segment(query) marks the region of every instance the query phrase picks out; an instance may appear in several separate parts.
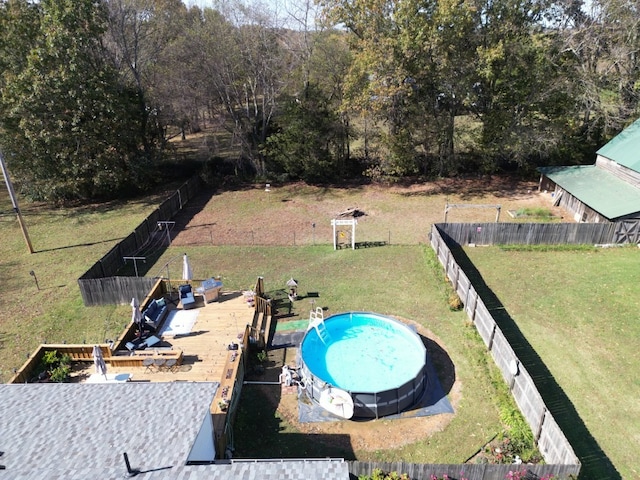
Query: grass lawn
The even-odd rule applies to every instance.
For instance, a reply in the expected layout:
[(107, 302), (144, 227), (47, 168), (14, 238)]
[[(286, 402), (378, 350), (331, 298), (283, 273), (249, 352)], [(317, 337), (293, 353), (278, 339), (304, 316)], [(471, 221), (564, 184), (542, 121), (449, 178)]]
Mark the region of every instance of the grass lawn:
[[(499, 298), (513, 319), (571, 401), (585, 425), (623, 478), (640, 478), (635, 456), (640, 449), (640, 376), (640, 355), (637, 344), (640, 337), (638, 314), (640, 307), (640, 261), (638, 249), (634, 246), (626, 248), (578, 250), (574, 251), (504, 251), (497, 247), (464, 249), (489, 287)], [(594, 469), (590, 478), (616, 478)]]
[[(84, 308), (76, 279), (119, 241), (134, 229), (161, 201), (159, 196), (128, 202), (91, 205), (74, 208), (52, 208), (47, 206), (24, 203), (21, 208), (35, 252), (30, 255), (5, 190), (0, 189), (0, 275), (3, 284), (0, 299), (0, 381), (6, 382), (41, 342), (94, 343), (117, 337), (130, 319), (131, 309), (125, 305)], [(35, 272), (35, 278), (30, 275), (29, 271)]]
[[(450, 311), (447, 304), (446, 289), (443, 274), (429, 247), (421, 245), (376, 247), (353, 250), (347, 249), (335, 252), (330, 245), (312, 247), (184, 247), (194, 266), (194, 275), (203, 270), (221, 275), (227, 288), (250, 288), (258, 275), (264, 276), (266, 291), (275, 296), (291, 276), (299, 282), (299, 295), (304, 298), (308, 292), (318, 292), (314, 305), (326, 308), (325, 315), (351, 310), (373, 311), (414, 320), (436, 333), (446, 346), (457, 377), (462, 383), (462, 403), (458, 405), (455, 417), (446, 429), (400, 449), (375, 452), (355, 451), (357, 459), (398, 460), (422, 463), (457, 463), (465, 461), (502, 429), (495, 400), (495, 387), (487, 380), (493, 368), (486, 355), (484, 345), (473, 328), (468, 326), (464, 313)], [(246, 432), (243, 436), (243, 421), (240, 417), (236, 433), (236, 448), (243, 456), (264, 458), (337, 455), (336, 451), (301, 437), (294, 429), (267, 407), (258, 414), (255, 409), (261, 403), (257, 401), (250, 406), (251, 420), (245, 419)], [(308, 318), (311, 301), (307, 298), (296, 302), (293, 316), (286, 321), (294, 321), (298, 318)], [(179, 252), (172, 247), (158, 263)], [(260, 429), (260, 436), (255, 435), (255, 429)]]
[[(364, 187), (353, 188), (273, 187), (268, 200), (262, 188), (216, 193), (202, 209), (211, 217), (214, 235), (222, 229), (263, 232), (272, 228), (268, 238), (281, 238), (290, 224), (284, 221), (287, 213), (298, 214), (308, 233), (311, 221), (326, 229), (333, 214), (354, 206), (368, 215), (359, 221), (359, 240), (386, 240), (391, 231), (391, 245), (334, 252), (328, 239), (318, 231), (315, 246), (308, 238), (304, 246), (213, 246), (179, 241), (181, 234), (153, 265), (146, 265), (146, 271), (155, 275), (161, 265), (184, 252), (188, 253), (197, 279), (221, 274), (227, 289), (247, 289), (254, 285), (257, 277), (263, 275), (268, 292), (283, 288), (291, 276), (300, 282), (300, 293), (317, 292), (316, 304), (327, 308), (328, 314), (346, 310), (368, 310), (402, 317), (420, 323), (436, 334), (445, 346), (462, 389), (455, 416), (446, 429), (400, 449), (375, 452), (353, 452), (357, 458), (453, 463), (465, 461), (502, 429), (496, 400), (495, 369), (487, 359), (484, 347), (462, 313), (448, 310), (446, 283), (429, 247), (424, 245), (431, 223), (441, 221), (445, 202), (501, 203), (507, 209), (539, 203), (526, 187), (514, 191), (501, 185), (499, 193), (487, 193), (484, 183), (475, 190), (464, 191), (465, 183), (444, 184), (434, 184), (432, 189)], [(0, 191), (0, 274), (4, 282), (0, 305), (4, 314), (0, 321), (0, 379), (5, 382), (40, 342), (92, 343), (116, 337), (130, 320), (130, 305), (84, 308), (76, 279), (119, 240), (129, 234), (162, 200), (159, 196), (136, 201), (59, 209), (26, 204), (22, 207), (36, 253), (29, 255), (5, 193)], [(302, 443), (289, 424), (273, 417), (268, 422), (276, 431), (291, 433), (269, 443), (264, 456), (284, 450), (277, 445), (286, 442), (291, 452)], [(308, 319), (308, 306), (303, 299), (295, 314)], [(455, 211), (455, 221), (472, 214), (472, 210)], [(494, 213), (483, 212), (482, 220), (490, 221)], [(185, 232), (198, 230), (190, 221)], [(40, 289), (36, 287), (31, 271), (36, 273)], [(197, 221), (196, 211), (185, 213)]]

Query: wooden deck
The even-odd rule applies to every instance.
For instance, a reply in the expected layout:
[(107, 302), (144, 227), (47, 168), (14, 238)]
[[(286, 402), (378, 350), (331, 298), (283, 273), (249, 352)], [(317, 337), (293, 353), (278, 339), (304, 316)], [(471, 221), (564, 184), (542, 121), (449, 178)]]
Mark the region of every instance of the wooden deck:
[[(132, 375), (131, 381), (169, 382), (178, 381), (207, 381), (225, 383), (229, 368), (228, 364), (230, 353), (228, 346), (232, 343), (242, 343), (242, 338), (247, 326), (252, 324), (255, 310), (247, 305), (241, 292), (222, 291), (218, 302), (205, 303), (203, 296), (197, 296), (197, 306), (189, 310), (198, 314), (190, 333), (173, 337), (162, 337), (161, 347), (147, 349), (139, 352), (142, 357), (169, 350), (182, 352), (180, 364), (171, 370), (148, 368), (144, 366), (119, 365), (117, 361), (111, 363), (107, 357), (108, 372), (113, 374), (128, 373)], [(86, 367), (73, 373), (77, 381), (81, 381), (94, 371), (93, 363), (87, 362)], [(130, 356), (128, 351), (115, 352), (118, 359)], [(180, 309), (178, 306), (171, 309)]]
[[(264, 328), (268, 332), (271, 316), (257, 315), (255, 305), (249, 306), (241, 291), (221, 291), (217, 302), (206, 303), (203, 296), (196, 295), (196, 306), (187, 311), (197, 313), (197, 317), (189, 333), (172, 336), (162, 336), (157, 348), (155, 346), (132, 353), (125, 349), (105, 357), (109, 376), (125, 374), (131, 375), (130, 382), (174, 382), (178, 381), (201, 382), (216, 382), (220, 385), (210, 405), (210, 410), (214, 426), (217, 455), (222, 459), (227, 448), (229, 413), (227, 408), (222, 408), (222, 403), (227, 404), (239, 395), (238, 382), (242, 380), (244, 370), (241, 366), (243, 351), (241, 345), (249, 346), (249, 332)], [(95, 371), (92, 359), (83, 358), (83, 366), (72, 374), (72, 381), (86, 382)], [(142, 366), (143, 358), (162, 358), (178, 359), (178, 364), (171, 369)], [(163, 324), (166, 324), (171, 311), (182, 310), (181, 303), (174, 307), (173, 304)], [(239, 344), (237, 350), (228, 349), (231, 343)]]

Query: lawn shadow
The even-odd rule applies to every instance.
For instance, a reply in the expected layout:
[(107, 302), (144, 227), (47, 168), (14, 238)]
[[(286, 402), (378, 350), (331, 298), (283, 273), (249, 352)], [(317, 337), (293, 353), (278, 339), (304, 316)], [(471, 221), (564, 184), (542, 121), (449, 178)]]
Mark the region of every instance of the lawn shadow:
[(191, 331), (187, 333), (174, 335), (173, 338), (177, 339), (181, 338), (198, 336), (204, 334), (209, 333), (209, 331), (203, 330), (200, 330), (196, 331)]
[(528, 341), (497, 296), (487, 285), (479, 272), (461, 247), (450, 245), (451, 251), (457, 263), (464, 271), (523, 365), (530, 374), (548, 409), (572, 446), (582, 465), (579, 479), (621, 479), (620, 474), (587, 428), (572, 402)]
[(481, 201), (488, 193), (498, 198), (511, 198), (515, 195), (529, 194), (534, 186), (529, 182), (523, 181), (517, 174), (493, 175), (464, 175), (443, 179), (433, 180), (425, 183), (421, 181), (417, 184), (409, 179), (398, 184), (407, 187), (414, 185), (421, 187), (399, 194), (404, 197), (414, 197), (459, 196), (461, 200), (470, 202), (476, 200)]
[(376, 247), (387, 246), (387, 241), (367, 241), (363, 242), (355, 242), (355, 249)]
[[(202, 229), (204, 238), (209, 237), (212, 245), (215, 232), (212, 228), (217, 224), (213, 223), (190, 225), (194, 217), (203, 210), (215, 194), (213, 190), (204, 188), (178, 211), (171, 220), (174, 224), (168, 223), (169, 230), (161, 230), (153, 231), (147, 241), (135, 250), (123, 252), (126, 257), (138, 257), (138, 261), (127, 260), (123, 266), (118, 270), (117, 275), (122, 276), (136, 276), (146, 276), (152, 274), (157, 276), (164, 273), (169, 273), (169, 269), (165, 269), (166, 265), (162, 268), (162, 272), (151, 272), (151, 268), (158, 268), (157, 262), (167, 250), (169, 246), (180, 232), (187, 231), (191, 229)], [(170, 271), (180, 272), (178, 257), (170, 260)]]
[(454, 385), (456, 376), (455, 367), (448, 354), (441, 346), (434, 341), (421, 335), (421, 339), (427, 350), (432, 365), (440, 382), (440, 385), (445, 395), (449, 393)]
[(295, 360), (293, 351), (286, 348), (269, 351), (268, 360), (262, 369), (249, 368), (245, 380), (249, 382), (243, 386), (234, 427), (234, 458), (320, 458), (331, 457), (352, 460), (356, 459), (351, 443), (350, 435), (342, 434), (306, 434), (295, 432), (284, 432), (288, 427), (276, 410), (281, 401), (298, 401), (295, 393), (286, 393), (287, 399), (283, 398), (281, 386), (277, 383), (284, 364), (290, 364)]
[(88, 242), (76, 244), (72, 244), (63, 246), (46, 248), (42, 249), (34, 249), (34, 253), (42, 253), (55, 251), (75, 248), (91, 246), (107, 243), (117, 242), (123, 240), (124, 237), (118, 237), (114, 238), (92, 242)]
[(173, 219), (176, 222), (173, 229), (176, 235), (181, 232), (191, 230), (202, 230), (202, 237), (209, 238), (212, 245), (214, 244), (215, 232), (213, 228), (217, 223), (190, 224), (195, 216), (202, 211), (216, 194), (214, 190), (207, 188), (203, 188), (197, 195), (188, 201), (175, 215)]

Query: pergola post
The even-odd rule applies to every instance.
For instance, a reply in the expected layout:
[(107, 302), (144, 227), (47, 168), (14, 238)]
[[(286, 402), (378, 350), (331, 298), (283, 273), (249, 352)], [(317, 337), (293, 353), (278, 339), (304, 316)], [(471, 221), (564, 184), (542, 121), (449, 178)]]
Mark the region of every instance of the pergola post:
[(336, 232), (337, 234), (336, 227), (339, 226), (344, 226), (351, 225), (351, 245), (352, 249), (355, 249), (355, 231), (357, 220), (355, 219), (343, 220), (345, 219), (332, 219), (331, 222), (333, 229), (333, 242), (334, 250), (337, 250), (337, 237)]

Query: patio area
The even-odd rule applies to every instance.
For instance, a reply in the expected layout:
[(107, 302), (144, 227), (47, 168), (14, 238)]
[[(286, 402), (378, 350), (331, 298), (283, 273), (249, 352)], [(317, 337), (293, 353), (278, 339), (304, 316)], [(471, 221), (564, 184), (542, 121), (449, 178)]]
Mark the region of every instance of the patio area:
[[(229, 361), (233, 356), (228, 348), (231, 343), (241, 344), (246, 327), (252, 324), (255, 310), (248, 306), (241, 291), (225, 291), (220, 294), (219, 301), (205, 303), (202, 296), (197, 295), (195, 308), (184, 310), (178, 306), (170, 305), (170, 310), (157, 335), (161, 341), (150, 348), (135, 351), (132, 355), (158, 359), (164, 355), (167, 359), (176, 354), (168, 352), (180, 352), (176, 364), (169, 367), (164, 365), (157, 367), (153, 365), (139, 366), (121, 365), (113, 364), (107, 359), (108, 376), (117, 376), (123, 374), (131, 375), (129, 381), (138, 382), (170, 382), (179, 381), (202, 382), (223, 382), (228, 375)], [(96, 382), (94, 363), (86, 362), (74, 370), (71, 381), (84, 383), (90, 379)], [(118, 358), (131, 356), (132, 352), (120, 350), (113, 354)]]

